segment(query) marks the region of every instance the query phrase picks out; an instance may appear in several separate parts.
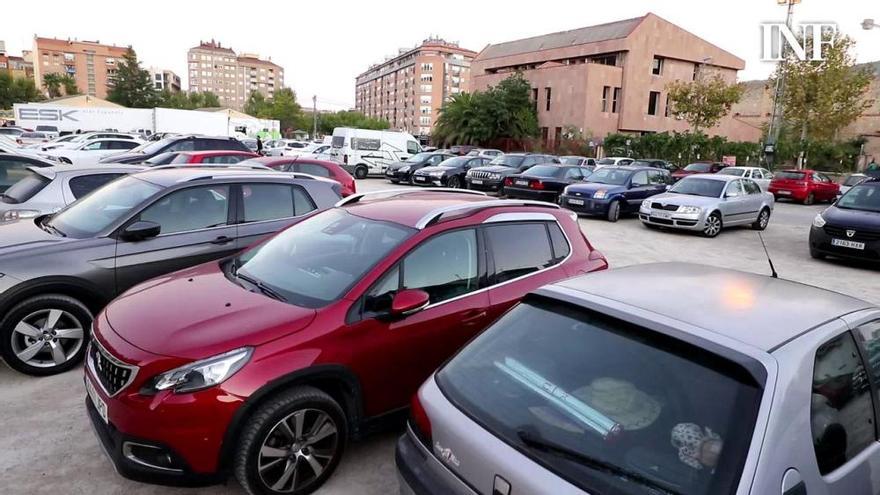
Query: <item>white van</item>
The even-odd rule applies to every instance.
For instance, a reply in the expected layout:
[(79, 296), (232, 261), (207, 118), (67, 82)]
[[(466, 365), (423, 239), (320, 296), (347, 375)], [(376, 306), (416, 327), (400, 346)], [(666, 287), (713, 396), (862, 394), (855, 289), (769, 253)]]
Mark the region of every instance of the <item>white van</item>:
[(396, 131), (385, 131), (349, 128), (335, 128), (331, 142), (330, 154), (333, 160), (337, 161), (344, 169), (359, 179), (367, 178), (367, 174), (382, 175), (389, 164), (405, 160), (410, 156), (421, 152), (422, 148), (417, 139), (408, 133)]

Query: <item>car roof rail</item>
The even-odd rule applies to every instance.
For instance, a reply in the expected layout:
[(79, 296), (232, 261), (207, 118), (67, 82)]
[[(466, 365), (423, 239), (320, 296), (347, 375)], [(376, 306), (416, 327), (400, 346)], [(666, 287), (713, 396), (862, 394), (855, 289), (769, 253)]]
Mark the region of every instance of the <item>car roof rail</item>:
[(246, 170), (251, 170), (270, 171), (277, 172), (277, 171), (269, 167), (263, 165), (255, 164), (240, 165), (236, 164), (191, 164), (182, 163), (178, 164), (166, 164), (153, 167), (149, 167), (149, 170), (185, 169), (201, 169)]
[(560, 206), (555, 204), (541, 201), (531, 200), (501, 199), (481, 202), (472, 202), (453, 205), (438, 208), (424, 215), (415, 225), (417, 229), (421, 230), (440, 221), (443, 216), (453, 213), (460, 213), (465, 212), (470, 214), (474, 214), (482, 210), (490, 208), (523, 206), (549, 208), (559, 210)]
[(486, 194), (480, 191), (461, 189), (427, 187), (418, 189), (408, 188), (399, 188), (360, 193), (349, 196), (336, 203), (335, 207), (340, 207), (355, 203), (366, 197), (371, 197), (375, 196), (382, 197), (395, 197), (407, 194), (417, 194), (423, 192), (437, 192), (448, 193), (469, 194), (473, 195), (486, 196)]

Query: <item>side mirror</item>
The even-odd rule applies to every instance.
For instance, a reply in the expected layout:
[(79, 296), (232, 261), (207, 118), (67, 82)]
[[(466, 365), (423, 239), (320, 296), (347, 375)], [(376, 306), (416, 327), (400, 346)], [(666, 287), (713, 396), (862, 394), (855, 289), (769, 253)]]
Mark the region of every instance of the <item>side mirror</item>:
[(405, 289), (398, 292), (394, 297), (391, 304), (390, 316), (395, 317), (404, 317), (415, 313), (425, 308), (430, 303), (430, 297), (428, 293), (422, 290), (416, 289)]
[(158, 236), (161, 231), (161, 226), (155, 222), (145, 221), (138, 221), (128, 226), (121, 234), (120, 238), (127, 242), (135, 242), (144, 240)]

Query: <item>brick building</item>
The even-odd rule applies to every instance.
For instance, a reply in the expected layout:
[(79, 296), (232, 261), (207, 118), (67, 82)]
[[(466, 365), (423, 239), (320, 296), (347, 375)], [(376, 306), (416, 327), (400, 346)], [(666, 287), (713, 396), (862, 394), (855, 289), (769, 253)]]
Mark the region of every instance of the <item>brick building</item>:
[(35, 37), (31, 54), (33, 66), (33, 75), (37, 86), (42, 87), (43, 75), (51, 73), (67, 74), (73, 77), (80, 92), (100, 98), (106, 98), (108, 91), (108, 82), (117, 71), (117, 63), (121, 62), (127, 48), (113, 45), (106, 45), (96, 41), (82, 41)]
[(210, 40), (188, 50), (188, 78), (190, 91), (211, 91), (217, 95), (222, 105), (231, 108), (241, 110), (252, 91), (258, 91), (267, 98), (272, 98), (277, 91), (284, 87), (284, 69), (270, 60), (261, 60), (257, 54), (236, 54), (230, 47), (224, 47), (218, 42)]
[(154, 88), (158, 91), (162, 91), (167, 90), (173, 93), (180, 92), (182, 88), (181, 83), (181, 78), (172, 71), (167, 69), (162, 69), (155, 67), (151, 67), (148, 69)]
[(470, 91), (470, 66), (476, 52), (462, 48), (457, 44), (437, 38), (429, 38), (413, 49), (401, 49), (396, 56), (387, 58), (384, 62), (372, 66), (356, 78), (355, 109), (369, 117), (387, 119), (392, 129), (404, 130), (416, 136), (429, 136), (436, 121), (439, 110), (447, 99), (457, 93)]

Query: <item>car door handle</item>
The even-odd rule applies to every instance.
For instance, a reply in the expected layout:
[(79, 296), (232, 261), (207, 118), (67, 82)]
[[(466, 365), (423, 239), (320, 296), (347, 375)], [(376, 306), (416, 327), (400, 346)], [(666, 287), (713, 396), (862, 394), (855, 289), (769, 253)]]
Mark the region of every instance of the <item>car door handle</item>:
[(462, 314), (461, 322), (465, 324), (472, 323), (486, 316), (487, 311), (483, 310), (471, 310)]
[(226, 236), (220, 236), (211, 241), (212, 244), (223, 245), (223, 244), (227, 244), (234, 241), (234, 239), (230, 237)]

